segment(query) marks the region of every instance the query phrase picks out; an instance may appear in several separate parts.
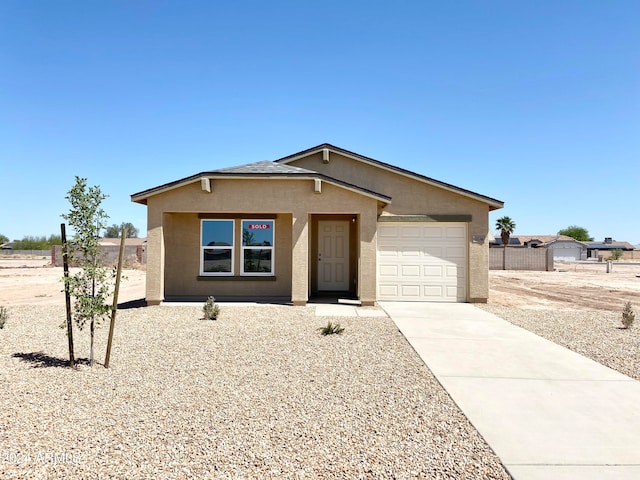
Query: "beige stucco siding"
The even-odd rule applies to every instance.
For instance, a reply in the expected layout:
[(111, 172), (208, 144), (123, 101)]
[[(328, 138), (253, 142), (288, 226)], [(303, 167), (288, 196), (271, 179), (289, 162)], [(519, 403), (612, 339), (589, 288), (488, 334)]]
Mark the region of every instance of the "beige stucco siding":
[[(298, 304), (308, 301), (309, 283), (309, 223), (312, 214), (360, 214), (368, 233), (362, 239), (374, 244), (359, 248), (369, 263), (373, 252), (373, 266), (375, 270), (375, 233), (369, 232), (377, 214), (378, 200), (323, 182), (322, 193), (314, 193), (314, 180), (244, 179), (213, 179), (211, 183), (212, 193), (202, 191), (198, 182), (151, 196), (147, 202), (149, 222), (148, 252), (153, 261), (149, 261), (147, 275), (147, 302), (156, 303), (167, 297), (200, 297), (210, 295), (223, 297), (246, 296), (247, 290), (254, 296), (286, 296)], [(275, 219), (275, 280), (239, 278), (239, 248), (240, 222), (236, 221), (235, 278), (231, 280), (218, 277), (212, 280), (200, 278), (200, 221), (202, 217), (251, 219), (254, 214)], [(359, 277), (361, 294), (368, 299), (375, 299), (375, 275), (364, 278)], [(366, 265), (362, 270), (368, 274), (372, 267)]]
[[(320, 172), (392, 197), (391, 203), (384, 208), (383, 215), (471, 215), (471, 221), (468, 225), (468, 302), (484, 302), (488, 297), (488, 223), (489, 205), (479, 200), (438, 187), (410, 177), (331, 152), (329, 164), (323, 162), (321, 153), (295, 160), (292, 165)], [(363, 269), (367, 267), (362, 259)], [(371, 264), (375, 267), (375, 260)]]
[(145, 299), (149, 305), (156, 305), (162, 302), (164, 298), (164, 262), (165, 256), (164, 245), (163, 214), (162, 210), (157, 208), (151, 208), (152, 202), (150, 198), (147, 210), (147, 259), (146, 288)]

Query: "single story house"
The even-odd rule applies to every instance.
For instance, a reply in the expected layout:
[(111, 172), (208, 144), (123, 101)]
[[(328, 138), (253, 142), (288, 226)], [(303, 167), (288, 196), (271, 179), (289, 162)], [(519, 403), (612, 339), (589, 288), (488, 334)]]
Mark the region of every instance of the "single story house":
[[(545, 248), (553, 251), (553, 261), (578, 261), (587, 259), (587, 245), (568, 236), (562, 235), (519, 235), (510, 238), (509, 247), (534, 248)], [(502, 247), (502, 241), (500, 237), (495, 237), (495, 241), (491, 242), (491, 247)]]
[(613, 250), (620, 250), (623, 252), (632, 252), (635, 248), (633, 245), (625, 241), (614, 241), (612, 237), (605, 237), (604, 242), (587, 242), (588, 256), (590, 258), (597, 258), (601, 257), (605, 259), (610, 257)]
[(156, 305), (166, 300), (203, 299), (212, 294), (219, 300), (259, 298), (290, 301), (295, 305), (304, 305), (314, 296), (328, 295), (356, 299), (363, 305), (371, 305), (380, 300), (459, 302), (486, 302), (488, 295), (488, 212), (503, 207), (503, 202), (328, 144), (321, 145), (272, 161), (265, 161), (199, 173), (133, 194), (131, 201), (148, 206), (146, 302)]

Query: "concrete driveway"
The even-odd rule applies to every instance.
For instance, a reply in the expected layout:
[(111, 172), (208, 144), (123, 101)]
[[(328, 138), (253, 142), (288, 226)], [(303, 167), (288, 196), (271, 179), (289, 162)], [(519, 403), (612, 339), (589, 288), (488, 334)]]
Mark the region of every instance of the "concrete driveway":
[(640, 382), (636, 381), (469, 304), (381, 302), (382, 306), (449, 394), (500, 458), (515, 480), (609, 480), (640, 479)]

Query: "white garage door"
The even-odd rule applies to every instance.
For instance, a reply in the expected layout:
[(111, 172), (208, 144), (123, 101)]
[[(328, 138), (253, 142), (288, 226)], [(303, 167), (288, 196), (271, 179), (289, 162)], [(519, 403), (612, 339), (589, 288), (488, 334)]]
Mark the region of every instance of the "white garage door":
[(568, 248), (554, 248), (553, 253), (554, 261), (575, 261), (580, 260), (581, 250), (577, 247), (572, 247)]
[(466, 301), (467, 241), (466, 223), (436, 223), (430, 222), (412, 223), (379, 222), (377, 238), (377, 300), (453, 302)]

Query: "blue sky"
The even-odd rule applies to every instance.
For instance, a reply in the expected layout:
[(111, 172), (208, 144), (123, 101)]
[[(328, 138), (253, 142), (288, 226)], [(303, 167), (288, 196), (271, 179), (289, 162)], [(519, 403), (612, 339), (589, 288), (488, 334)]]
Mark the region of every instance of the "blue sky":
[(146, 234), (146, 207), (131, 203), (130, 194), (203, 171), (282, 157), (325, 142), (504, 201), (506, 208), (490, 214), (492, 228), (498, 216), (509, 215), (517, 224), (515, 234), (552, 234), (573, 223), (585, 227), (598, 241), (606, 236), (640, 244), (638, 215), (640, 175), (640, 1), (620, 1), (332, 1), (57, 1), (3, 0), (0, 5), (0, 231), (11, 239), (59, 233), (60, 215), (70, 208), (64, 197), (78, 175), (110, 196), (103, 205), (112, 223), (131, 222)]

